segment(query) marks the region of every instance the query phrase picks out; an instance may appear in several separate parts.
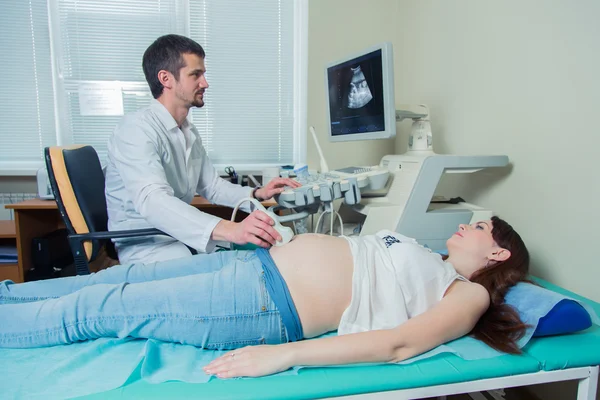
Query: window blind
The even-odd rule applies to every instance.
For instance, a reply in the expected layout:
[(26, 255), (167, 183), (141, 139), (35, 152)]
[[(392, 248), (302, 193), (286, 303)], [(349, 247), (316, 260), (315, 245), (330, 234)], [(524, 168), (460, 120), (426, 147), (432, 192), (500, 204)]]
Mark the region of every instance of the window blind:
[(47, 5), (45, 0), (22, 0), (18, 1), (3, 2), (0, 14), (0, 50), (2, 54), (3, 87), (0, 93), (0, 169), (15, 172), (40, 168), (42, 164), (44, 147), (55, 143), (56, 132), (54, 100), (53, 93)]
[(294, 44), (293, 30), (294, 18), (294, 1), (276, 0), (248, 1), (244, 0), (202, 0), (189, 2), (189, 22), (190, 37), (199, 42), (207, 52), (205, 62), (209, 87), (205, 94), (205, 105), (200, 109), (192, 109), (192, 120), (198, 129), (211, 160), (216, 164), (234, 165), (241, 164), (293, 164), (294, 136), (293, 122), (294, 98), (293, 86)]
[[(61, 115), (65, 116), (62, 132), (67, 143), (90, 144), (97, 150), (101, 160), (105, 160), (108, 138), (124, 113), (128, 113), (148, 105), (152, 98), (144, 76), (141, 64), (144, 51), (159, 36), (170, 33), (185, 34), (183, 13), (177, 0), (57, 0), (57, 20), (59, 35), (56, 55), (59, 61), (62, 89)], [(102, 104), (114, 100), (114, 95), (121, 96), (122, 106), (107, 111), (102, 109)], [(91, 103), (82, 98), (85, 90), (91, 98)]]

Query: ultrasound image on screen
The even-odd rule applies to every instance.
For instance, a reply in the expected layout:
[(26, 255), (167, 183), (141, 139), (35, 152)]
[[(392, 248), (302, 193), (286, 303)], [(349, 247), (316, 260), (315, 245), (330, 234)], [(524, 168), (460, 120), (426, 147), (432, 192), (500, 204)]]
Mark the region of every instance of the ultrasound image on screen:
[(381, 49), (338, 65), (328, 68), (327, 72), (328, 76), (330, 115), (332, 136), (363, 133), (385, 131), (385, 129), (382, 67), (382, 54)]

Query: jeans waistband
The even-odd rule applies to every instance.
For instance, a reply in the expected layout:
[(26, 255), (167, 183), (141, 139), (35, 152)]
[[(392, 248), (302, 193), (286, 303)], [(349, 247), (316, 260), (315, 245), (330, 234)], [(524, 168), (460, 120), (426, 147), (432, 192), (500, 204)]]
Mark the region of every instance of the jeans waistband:
[(290, 341), (297, 341), (303, 339), (303, 332), (301, 323), (296, 309), (286, 283), (281, 275), (267, 249), (256, 249), (256, 253), (262, 263), (265, 274), (265, 279), (267, 290), (273, 301), (280, 313), (284, 325), (287, 331), (287, 336)]

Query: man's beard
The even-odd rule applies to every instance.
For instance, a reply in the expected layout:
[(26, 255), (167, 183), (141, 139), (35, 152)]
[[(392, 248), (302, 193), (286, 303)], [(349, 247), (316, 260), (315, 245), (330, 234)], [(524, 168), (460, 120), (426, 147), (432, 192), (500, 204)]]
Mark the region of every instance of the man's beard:
[(199, 98), (198, 95), (200, 93), (195, 93), (191, 101), (182, 93), (177, 91), (177, 96), (179, 99), (184, 101), (189, 108), (194, 107), (200, 108), (204, 106), (204, 102), (203, 98)]
[(196, 96), (193, 101), (190, 103), (192, 107), (195, 107), (200, 108), (204, 106), (204, 102), (202, 98), (198, 99)]

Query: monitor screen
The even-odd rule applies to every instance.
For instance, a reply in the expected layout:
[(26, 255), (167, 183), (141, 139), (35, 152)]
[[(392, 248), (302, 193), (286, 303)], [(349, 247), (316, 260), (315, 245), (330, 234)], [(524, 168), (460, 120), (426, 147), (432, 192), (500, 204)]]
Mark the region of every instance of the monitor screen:
[(342, 141), (391, 138), (395, 136), (395, 115), (393, 70), (391, 44), (386, 43), (381, 45), (365, 50), (356, 55), (350, 56), (326, 67), (326, 85), (328, 96), (329, 136), (331, 141)]

